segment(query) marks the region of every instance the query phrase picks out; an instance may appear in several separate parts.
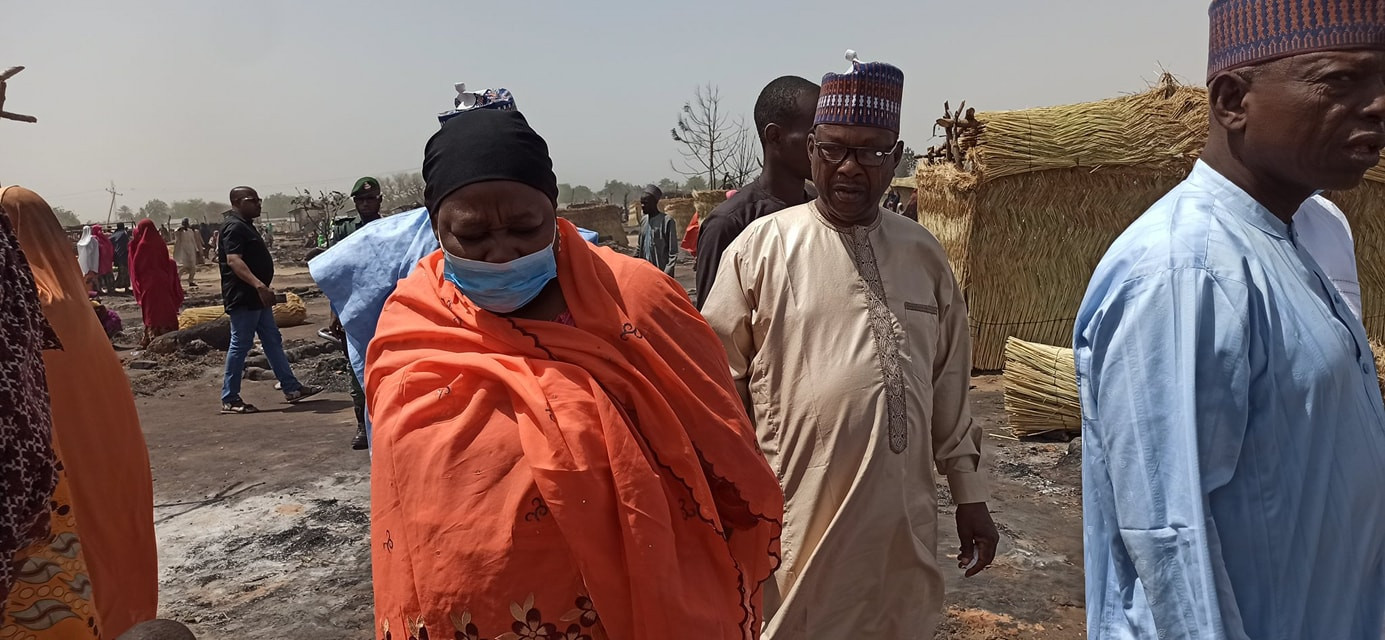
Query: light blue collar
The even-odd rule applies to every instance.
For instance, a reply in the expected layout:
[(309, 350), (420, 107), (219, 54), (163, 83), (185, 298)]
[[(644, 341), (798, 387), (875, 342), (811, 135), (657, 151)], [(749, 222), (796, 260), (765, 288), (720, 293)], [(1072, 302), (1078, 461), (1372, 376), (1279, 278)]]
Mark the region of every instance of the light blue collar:
[(1251, 224), (1268, 234), (1281, 239), (1289, 239), (1291, 235), (1290, 227), (1245, 191), (1201, 160), (1198, 160), (1188, 178), (1191, 184), (1212, 194), (1229, 212), (1242, 217)]

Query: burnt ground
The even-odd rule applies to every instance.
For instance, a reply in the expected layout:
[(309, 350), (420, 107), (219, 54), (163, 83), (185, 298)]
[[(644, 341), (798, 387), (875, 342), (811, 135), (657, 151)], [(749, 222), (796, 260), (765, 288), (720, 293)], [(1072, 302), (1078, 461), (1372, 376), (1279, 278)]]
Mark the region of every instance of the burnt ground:
[[(218, 413), (223, 351), (158, 357), (125, 349), (122, 358), (155, 361), (155, 370), (129, 370), (153, 465), (161, 570), (161, 616), (184, 621), (202, 638), (298, 638), (306, 640), (371, 639), (372, 615), (368, 541), (369, 507), (369, 457), (348, 447), (355, 425), (345, 377), (335, 372), (341, 356), (315, 348), (317, 330), (328, 322), (325, 299), (308, 293), (309, 325), (283, 330), (288, 347), (307, 354), (293, 366), (299, 378), (336, 389), (299, 405), (284, 405), (272, 379), (244, 381), (243, 396), (263, 411), (255, 416), (223, 416)], [(993, 475), (992, 509), (1003, 536), (995, 567), (969, 580), (954, 569), (957, 544), (950, 496), (941, 483), (940, 559), (948, 576), (947, 617), (936, 638), (979, 640), (1019, 638), (1074, 640), (1085, 637), (1081, 561), (1080, 472), (1064, 443), (1016, 442), (1006, 432), (999, 376), (974, 378), (973, 412), (986, 432), (987, 466)], [(204, 266), (191, 305), (215, 304), (216, 273)], [(301, 266), (281, 266), (275, 285), (283, 289), (312, 285)], [(125, 317), (126, 327), (139, 326), (138, 311), (126, 295), (105, 300)], [(691, 280), (691, 265), (679, 265), (679, 280)], [(137, 333), (128, 334), (117, 345), (137, 343)]]

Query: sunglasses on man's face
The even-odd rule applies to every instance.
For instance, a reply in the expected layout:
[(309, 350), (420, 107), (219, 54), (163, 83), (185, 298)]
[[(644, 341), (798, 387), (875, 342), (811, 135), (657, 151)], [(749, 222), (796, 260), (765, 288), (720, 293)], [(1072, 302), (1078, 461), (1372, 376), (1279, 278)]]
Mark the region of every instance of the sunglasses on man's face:
[(375, 196), (358, 196), (354, 197), (354, 201), (358, 202), (369, 201), (377, 201), (381, 200), (381, 196), (377, 195)]
[(241, 199), (237, 202), (244, 202), (261, 203), (262, 199), (258, 197), (246, 197)]
[(820, 157), (827, 162), (834, 164), (844, 163), (848, 156), (854, 153), (857, 163), (864, 167), (881, 167), (892, 154), (894, 147), (882, 149), (867, 147), (854, 147), (833, 143), (815, 142), (815, 147)]

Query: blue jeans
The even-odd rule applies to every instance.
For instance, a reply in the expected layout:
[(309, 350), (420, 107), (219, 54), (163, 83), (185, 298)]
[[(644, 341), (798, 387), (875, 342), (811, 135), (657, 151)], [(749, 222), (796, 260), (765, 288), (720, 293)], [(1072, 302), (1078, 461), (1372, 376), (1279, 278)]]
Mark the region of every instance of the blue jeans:
[(282, 346), (282, 337), (273, 316), (272, 308), (260, 309), (242, 309), (229, 312), (231, 329), (230, 345), (228, 350), (221, 398), (223, 403), (232, 403), (240, 401), (241, 382), (246, 358), (258, 333), (266, 357), (285, 394), (294, 393), (303, 387), (294, 376)]

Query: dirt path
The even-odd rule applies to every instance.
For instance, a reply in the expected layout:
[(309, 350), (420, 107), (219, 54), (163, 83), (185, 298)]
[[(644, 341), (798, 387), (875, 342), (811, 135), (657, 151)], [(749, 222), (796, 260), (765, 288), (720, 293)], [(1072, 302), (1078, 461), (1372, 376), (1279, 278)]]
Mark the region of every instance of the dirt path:
[[(161, 615), (187, 622), (202, 639), (293, 638), (304, 640), (368, 640), (372, 624), (368, 536), (369, 512), (368, 456), (348, 449), (355, 425), (348, 395), (334, 392), (297, 406), (284, 405), (272, 382), (244, 382), (244, 397), (264, 411), (254, 416), (223, 416), (218, 413), (222, 353), (214, 352), (177, 368), (178, 377), (137, 398), (154, 470), (161, 571)], [(957, 546), (952, 506), (944, 483), (939, 552), (948, 577), (948, 617), (937, 637), (961, 640), (1009, 639), (1068, 640), (1083, 638), (1079, 470), (1064, 456), (1069, 446), (1011, 441), (1005, 430), (999, 377), (982, 377), (974, 380), (974, 416), (987, 432), (988, 467), (993, 475), (993, 509), (1003, 537), (995, 568), (968, 580), (952, 569)], [(321, 297), (308, 297), (309, 325), (285, 330), (285, 340), (294, 345), (316, 340), (315, 331), (326, 322), (326, 306)], [(283, 269), (275, 286), (289, 287), (309, 284), (304, 269)], [(209, 292), (215, 275), (203, 268), (199, 293)], [(294, 364), (297, 375), (324, 364), (321, 359)], [(118, 298), (110, 303), (125, 315), (131, 312)], [(146, 372), (132, 371), (137, 389)]]
[[(314, 640), (371, 638), (372, 619), (368, 539), (369, 509), (369, 463), (366, 454), (348, 449), (355, 425), (350, 399), (345, 393), (329, 393), (298, 405), (285, 405), (273, 382), (243, 381), (243, 397), (263, 410), (255, 416), (219, 415), (222, 352), (212, 352), (194, 375), (173, 382), (150, 397), (136, 397), (153, 464), (161, 571), (161, 615), (188, 623), (201, 638), (296, 638)], [(308, 300), (310, 325), (284, 330), (286, 342), (316, 340), (316, 330), (327, 320), (326, 304), (319, 298)], [(295, 363), (295, 373), (303, 378), (310, 363)], [(131, 372), (138, 389), (140, 377), (154, 373)]]
[(984, 451), (992, 486), (991, 510), (1002, 536), (998, 556), (993, 568), (967, 580), (954, 570), (958, 544), (953, 509), (945, 482), (939, 485), (941, 499), (939, 557), (947, 578), (948, 618), (936, 637), (958, 640), (995, 640), (1019, 638), (1042, 640), (1080, 640), (1086, 638), (1081, 534), (1080, 455), (1068, 455), (1068, 443), (1032, 443), (1013, 440), (1005, 427), (1002, 378), (997, 376), (973, 378), (972, 401), (973, 417), (987, 433)]

